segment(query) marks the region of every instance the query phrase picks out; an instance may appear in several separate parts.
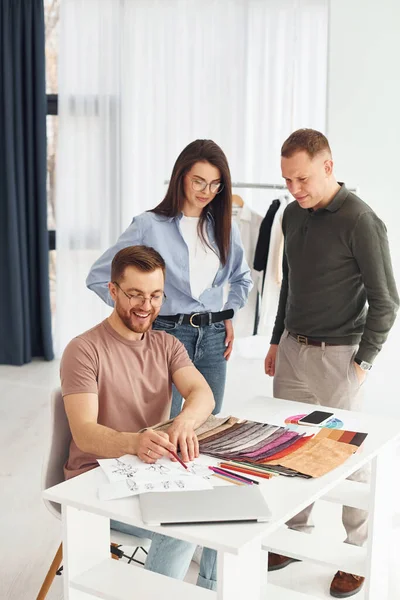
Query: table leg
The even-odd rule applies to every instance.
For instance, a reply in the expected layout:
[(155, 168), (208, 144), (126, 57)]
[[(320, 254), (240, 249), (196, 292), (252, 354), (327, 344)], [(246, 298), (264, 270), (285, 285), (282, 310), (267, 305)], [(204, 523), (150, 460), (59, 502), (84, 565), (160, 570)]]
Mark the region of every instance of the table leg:
[(246, 599), (257, 600), (261, 599), (261, 578), (262, 566), (266, 561), (265, 555), (261, 550), (261, 541), (248, 544), (236, 555), (219, 551), (218, 553), (217, 574), (218, 581), (217, 586), (217, 600), (242, 600)]
[(367, 563), (365, 600), (388, 600), (390, 534), (393, 514), (393, 505), (392, 501), (394, 494), (393, 487), (396, 481), (394, 466), (395, 447), (390, 443), (372, 462), (371, 485), (371, 495), (369, 513), (369, 528), (367, 552)]
[(86, 600), (87, 594), (71, 589), (70, 583), (73, 578), (104, 560), (110, 557), (110, 526), (109, 519), (104, 517), (68, 506), (63, 506), (62, 520), (63, 553), (64, 565), (63, 573), (64, 581), (64, 600)]

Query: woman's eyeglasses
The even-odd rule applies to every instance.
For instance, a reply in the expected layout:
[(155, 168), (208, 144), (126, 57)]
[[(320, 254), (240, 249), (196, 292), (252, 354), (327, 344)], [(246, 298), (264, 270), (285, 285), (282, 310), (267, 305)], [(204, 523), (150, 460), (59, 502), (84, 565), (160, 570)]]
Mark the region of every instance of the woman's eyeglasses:
[(195, 178), (191, 178), (192, 189), (197, 192), (204, 192), (208, 186), (211, 194), (219, 194), (223, 189), (225, 185), (221, 182), (214, 182), (208, 183), (204, 180)]

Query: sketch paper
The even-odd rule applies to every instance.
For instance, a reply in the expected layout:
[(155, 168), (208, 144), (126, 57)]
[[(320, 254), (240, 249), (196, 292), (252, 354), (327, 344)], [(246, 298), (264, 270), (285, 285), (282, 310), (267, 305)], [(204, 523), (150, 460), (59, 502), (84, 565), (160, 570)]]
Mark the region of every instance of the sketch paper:
[(174, 479), (166, 478), (161, 478), (157, 481), (137, 481), (131, 478), (102, 485), (98, 489), (98, 496), (100, 500), (110, 500), (132, 496), (139, 494), (151, 492), (187, 491), (191, 491), (209, 489), (213, 487), (209, 481), (203, 478), (195, 476), (182, 476), (184, 477)]
[(116, 459), (98, 459), (98, 462), (110, 482), (122, 481), (128, 477), (133, 477), (138, 480), (152, 479), (158, 476), (172, 475), (176, 473), (180, 476), (189, 476), (196, 475), (200, 477), (210, 477), (210, 472), (206, 466), (195, 461), (186, 463), (188, 469), (184, 469), (181, 464), (164, 457), (158, 460), (156, 463), (150, 464), (145, 463), (136, 456), (129, 455), (125, 455)]
[(99, 459), (98, 462), (110, 482), (103, 485), (98, 489), (98, 495), (101, 500), (109, 500), (154, 491), (190, 491), (212, 488), (211, 479), (212, 474), (208, 467), (195, 461), (187, 462), (188, 469), (184, 469), (181, 464), (164, 457), (152, 464), (143, 463), (137, 456), (125, 455), (116, 459)]

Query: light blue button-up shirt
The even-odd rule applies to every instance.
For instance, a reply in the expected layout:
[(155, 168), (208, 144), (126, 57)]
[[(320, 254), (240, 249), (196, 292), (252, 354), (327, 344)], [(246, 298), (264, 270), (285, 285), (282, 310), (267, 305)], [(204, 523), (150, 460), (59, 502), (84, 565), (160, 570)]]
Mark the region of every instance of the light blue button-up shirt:
[[(236, 312), (245, 304), (252, 285), (250, 270), (246, 262), (237, 224), (232, 222), (230, 246), (226, 264), (220, 265), (211, 287), (203, 291), (198, 299), (194, 298), (191, 291), (189, 267), (189, 252), (180, 229), (181, 215), (169, 218), (150, 212), (145, 212), (133, 218), (132, 223), (120, 237), (115, 245), (110, 248), (93, 264), (85, 284), (108, 304), (113, 305), (107, 285), (110, 280), (112, 258), (120, 249), (133, 245), (144, 245), (153, 247), (160, 253), (166, 264), (166, 273), (165, 288), (166, 300), (162, 306), (160, 315), (189, 314), (195, 312), (217, 312), (223, 309), (232, 309)], [(218, 251), (215, 238), (213, 217), (209, 214), (207, 222), (207, 233), (210, 245)], [(223, 289), (228, 282), (229, 290), (227, 301), (223, 307)]]

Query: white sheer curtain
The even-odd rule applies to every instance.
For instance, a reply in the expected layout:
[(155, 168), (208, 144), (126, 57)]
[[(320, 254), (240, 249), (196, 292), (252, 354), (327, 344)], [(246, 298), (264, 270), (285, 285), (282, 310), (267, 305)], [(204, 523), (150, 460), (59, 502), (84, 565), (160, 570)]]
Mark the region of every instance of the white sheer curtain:
[[(145, 0), (62, 0), (59, 81), (59, 138), (57, 184), (57, 288), (56, 347), (59, 355), (72, 337), (100, 321), (110, 311), (99, 299), (85, 288), (85, 278), (92, 263), (117, 237), (135, 215), (156, 205), (165, 193), (164, 180), (169, 177), (175, 159), (186, 144), (197, 138), (211, 138), (223, 147), (230, 163), (233, 180), (256, 182), (280, 182), (279, 157), (281, 144), (290, 132), (299, 127), (313, 127), (325, 131), (328, 0)], [(266, 211), (270, 195), (247, 191), (244, 199), (262, 213)]]

